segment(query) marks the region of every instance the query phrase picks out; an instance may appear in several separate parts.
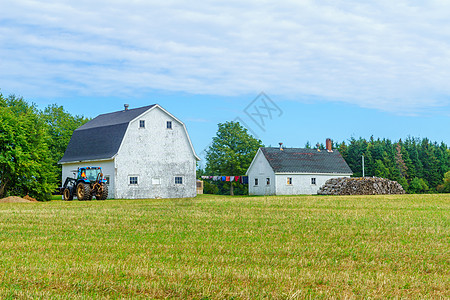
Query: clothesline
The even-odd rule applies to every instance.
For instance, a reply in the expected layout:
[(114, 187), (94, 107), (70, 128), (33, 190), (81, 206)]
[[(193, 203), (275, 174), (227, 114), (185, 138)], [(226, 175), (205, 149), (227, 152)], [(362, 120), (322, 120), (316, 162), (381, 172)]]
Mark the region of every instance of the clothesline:
[(248, 184), (248, 176), (201, 176), (202, 179), (206, 180), (219, 181), (234, 182), (238, 182), (242, 184)]

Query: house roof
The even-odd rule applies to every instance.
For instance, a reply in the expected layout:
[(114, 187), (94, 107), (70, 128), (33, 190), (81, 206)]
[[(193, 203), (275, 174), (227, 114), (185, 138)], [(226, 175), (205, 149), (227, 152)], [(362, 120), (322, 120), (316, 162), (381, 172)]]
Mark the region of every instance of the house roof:
[(337, 150), (330, 152), (326, 150), (321, 150), (320, 152), (316, 149), (292, 148), (282, 148), (284, 149), (268, 147), (269, 148), (259, 148), (269, 163), (275, 173), (323, 173), (352, 174), (353, 172)]
[(143, 107), (104, 114), (98, 116), (75, 130), (72, 136), (64, 155), (58, 163), (63, 163), (79, 161), (109, 159), (115, 156), (119, 149), (128, 126), (129, 122), (133, 120), (156, 105), (151, 105)]
[(142, 114), (156, 105), (156, 104), (151, 105), (133, 109), (124, 110), (116, 112), (104, 114), (100, 115), (78, 128), (76, 131), (109, 126), (114, 126), (120, 124), (127, 124)]

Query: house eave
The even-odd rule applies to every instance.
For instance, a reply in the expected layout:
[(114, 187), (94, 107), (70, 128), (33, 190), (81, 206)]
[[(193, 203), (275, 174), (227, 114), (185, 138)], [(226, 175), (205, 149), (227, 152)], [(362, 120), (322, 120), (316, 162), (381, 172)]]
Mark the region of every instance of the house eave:
[(57, 163), (63, 165), (66, 164), (71, 164), (85, 162), (92, 162), (103, 161), (107, 161), (114, 160), (117, 155), (112, 156), (114, 157), (109, 158), (97, 159), (81, 160), (71, 161), (63, 162), (59, 162)]
[(318, 175), (337, 176), (350, 176), (354, 174), (352, 173), (323, 173), (305, 172), (275, 172), (275, 175)]

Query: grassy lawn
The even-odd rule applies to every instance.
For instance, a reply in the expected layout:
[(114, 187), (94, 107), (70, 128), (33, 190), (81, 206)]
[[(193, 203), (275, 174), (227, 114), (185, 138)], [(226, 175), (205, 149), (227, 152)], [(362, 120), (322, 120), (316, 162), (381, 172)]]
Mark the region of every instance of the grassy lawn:
[(203, 195), (193, 199), (79, 201), (36, 203), (0, 204), (0, 299), (31, 298), (212, 298), (346, 298), (431, 298), (450, 297), (450, 195), (355, 196), (243, 197), (209, 196)]

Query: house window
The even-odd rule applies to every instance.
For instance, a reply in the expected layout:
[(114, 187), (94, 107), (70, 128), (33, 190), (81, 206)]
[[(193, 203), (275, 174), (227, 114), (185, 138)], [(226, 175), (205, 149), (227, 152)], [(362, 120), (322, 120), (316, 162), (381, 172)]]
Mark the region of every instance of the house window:
[(167, 129), (172, 129), (172, 121), (167, 121)]
[(253, 185), (258, 186), (258, 178), (255, 178), (255, 184)]
[(145, 120), (140, 120), (139, 123), (139, 127), (141, 128), (145, 128)]
[(287, 177), (287, 185), (292, 185), (292, 177)]
[(108, 175), (106, 176), (105, 177), (106, 185), (109, 185), (110, 183), (110, 176)]
[(129, 184), (132, 185), (137, 185), (138, 183), (138, 177), (136, 176), (130, 176), (129, 179)]
[(175, 177), (175, 184), (182, 184), (183, 182), (183, 177), (179, 176), (177, 177)]
[(266, 178), (266, 185), (270, 185), (270, 178)]
[(311, 183), (312, 185), (316, 185), (316, 178), (311, 178)]

